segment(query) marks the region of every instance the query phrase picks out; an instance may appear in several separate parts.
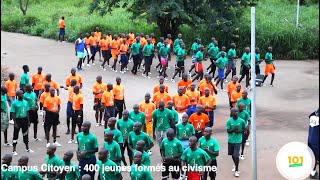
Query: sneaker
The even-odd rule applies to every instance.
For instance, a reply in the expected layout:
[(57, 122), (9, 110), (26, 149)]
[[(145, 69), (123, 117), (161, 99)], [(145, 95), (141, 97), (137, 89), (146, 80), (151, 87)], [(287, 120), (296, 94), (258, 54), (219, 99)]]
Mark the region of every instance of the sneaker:
[(17, 156), (19, 154), (15, 151), (13, 151), (12, 154), (13, 156)]
[(96, 125), (98, 128), (99, 124), (100, 123), (96, 123), (95, 127)]
[(34, 141), (42, 141), (42, 139), (37, 138), (33, 138)]
[(146, 78), (150, 79), (152, 77), (148, 76)]
[(49, 143), (47, 143), (46, 145), (47, 149), (51, 144)]
[(262, 84), (263, 87), (266, 87), (268, 85)]
[(78, 141), (74, 141), (75, 144), (78, 144)]
[(26, 149), (26, 152), (30, 153), (34, 153), (34, 151), (29, 148), (30, 149)]
[(100, 123), (100, 126), (104, 126), (104, 123)]
[(237, 170), (234, 175), (235, 177), (239, 177), (240, 175), (240, 174)]
[(124, 74), (124, 71), (119, 71), (123, 74)]
[(233, 165), (232, 172), (235, 172), (236, 167), (234, 166)]
[(83, 66), (86, 64), (82, 63), (82, 67)]
[(100, 67), (101, 69), (105, 69), (104, 68), (101, 64)]
[(7, 147), (12, 147), (13, 145), (9, 143), (4, 143), (4, 146)]
[(226, 79), (223, 81), (227, 83), (229, 81)]
[(171, 79), (171, 82), (174, 83), (176, 81), (173, 79)]
[(221, 90), (224, 92), (226, 92), (226, 90), (224, 89)]
[(150, 156), (152, 155), (152, 151), (150, 149), (148, 152), (149, 157)]
[(92, 63), (93, 66), (95, 66), (95, 63)]
[(91, 67), (91, 65), (89, 64), (87, 64), (87, 67)]
[(109, 68), (111, 68), (111, 65), (108, 65)]
[(55, 146), (59, 147), (63, 146), (60, 144), (56, 141), (57, 142), (53, 143)]
[(75, 142), (73, 139), (70, 139), (68, 142), (68, 144), (71, 144)]
[(275, 85), (271, 84), (270, 85), (271, 87), (275, 87)]
[(250, 145), (249, 141), (247, 140), (245, 144), (247, 147)]
[(313, 171), (314, 175), (310, 174), (309, 177), (309, 179), (319, 179), (319, 175), (318, 172), (316, 172), (314, 173)]
[(116, 70), (114, 70), (114, 72), (119, 72)]
[(150, 75), (153, 73), (149, 72), (149, 76)]
[(14, 121), (12, 120), (10, 120), (9, 123), (10, 124), (14, 125)]
[(108, 69), (104, 68), (102, 69), (105, 71)]
[(242, 160), (246, 159), (244, 157), (244, 155), (240, 155), (240, 159)]

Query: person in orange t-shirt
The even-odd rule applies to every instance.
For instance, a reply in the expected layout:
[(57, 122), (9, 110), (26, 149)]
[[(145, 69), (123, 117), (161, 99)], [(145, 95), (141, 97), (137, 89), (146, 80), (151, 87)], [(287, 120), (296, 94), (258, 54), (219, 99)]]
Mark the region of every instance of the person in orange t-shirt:
[(182, 122), (182, 116), (186, 111), (190, 105), (190, 101), (188, 96), (184, 94), (184, 89), (182, 86), (178, 88), (178, 94), (174, 95), (172, 98), (173, 104), (174, 102), (174, 107), (175, 109), (178, 113), (179, 122)]
[(205, 127), (208, 127), (209, 123), (209, 118), (204, 112), (203, 114), (203, 109), (202, 105), (199, 104), (196, 106), (197, 112), (192, 114), (189, 118), (188, 122), (192, 124), (195, 130), (195, 135), (198, 139), (202, 137)]
[(216, 98), (214, 96), (210, 95), (210, 90), (209, 88), (205, 88), (205, 95), (201, 97), (200, 96), (199, 103), (200, 104), (205, 108), (205, 112), (208, 116), (210, 121), (210, 126), (211, 128), (214, 124), (214, 111), (216, 108)]
[(58, 26), (60, 31), (59, 32), (59, 41), (65, 41), (64, 36), (65, 38), (65, 20), (63, 19), (65, 19), (63, 15), (59, 21)]
[(93, 108), (95, 111), (96, 126), (102, 126), (101, 119), (102, 121), (103, 114), (103, 110), (101, 102), (102, 96), (102, 95), (107, 88), (107, 86), (106, 84), (102, 82), (102, 76), (97, 76), (96, 78), (96, 82), (93, 86), (92, 90), (94, 97), (94, 104)]
[(150, 35), (151, 41), (151, 43), (154, 47), (156, 45), (156, 41), (154, 37), (155, 37), (154, 33), (151, 33)]
[(183, 86), (184, 90), (185, 93), (191, 84), (192, 82), (192, 80), (190, 80), (188, 75), (187, 73), (183, 73), (182, 78), (183, 79), (179, 81), (177, 85), (178, 89), (180, 86)]
[(238, 84), (236, 88), (236, 92), (235, 90), (231, 95), (230, 100), (230, 104), (231, 102), (232, 107), (235, 107), (237, 100), (241, 98), (242, 96), (242, 90), (243, 92), (241, 84)]
[(164, 84), (164, 78), (165, 77), (161, 76), (159, 78), (159, 84), (155, 85), (153, 89), (153, 94), (157, 93), (158, 91), (159, 93), (160, 85), (164, 85), (165, 87), (165, 92), (168, 93), (168, 86)]
[(120, 45), (118, 43), (118, 36), (116, 35), (114, 35), (114, 39), (112, 40), (110, 44), (111, 54), (114, 61), (114, 62), (111, 68), (113, 71), (117, 72), (116, 69), (116, 65), (118, 58), (119, 51), (119, 47)]
[(99, 31), (99, 27), (96, 27), (96, 31), (94, 33), (95, 38), (96, 36), (96, 40), (97, 46), (96, 51), (98, 52), (99, 56), (99, 61), (103, 62), (102, 61), (101, 56), (101, 51), (100, 42), (102, 35), (100, 29)]
[(126, 66), (127, 68), (128, 60), (128, 56), (127, 56), (129, 51), (128, 46), (125, 38), (124, 40), (123, 38), (122, 43), (120, 46), (120, 55), (121, 55), (120, 59), (121, 67), (120, 72), (123, 74), (125, 71)]
[(76, 85), (78, 85), (81, 89), (82, 87), (82, 77), (80, 75), (76, 74), (76, 70), (77, 69), (73, 68), (71, 70), (71, 75), (69, 75), (66, 79), (66, 85), (67, 87), (70, 86), (72, 79), (75, 79), (77, 83)]
[(102, 94), (102, 98), (101, 100), (102, 106), (104, 110), (104, 122), (105, 120), (104, 127), (106, 129), (108, 127), (107, 124), (109, 118), (111, 117), (115, 117), (114, 97), (113, 90), (112, 92), (113, 86), (111, 83), (108, 83), (107, 86), (107, 90)]
[(92, 54), (90, 58), (89, 60), (88, 58), (87, 65), (89, 68), (90, 66), (90, 60), (92, 61), (92, 65), (95, 65), (94, 60), (95, 60), (95, 56), (98, 49), (97, 39), (94, 32), (91, 32), (91, 36), (89, 37), (90, 53)]
[(208, 75), (205, 83), (204, 81), (199, 87), (200, 95), (203, 96), (205, 92), (204, 93), (205, 88), (209, 88), (210, 90), (210, 94), (212, 95), (217, 94), (217, 91), (215, 83), (212, 80), (212, 76), (210, 75)]
[(153, 126), (152, 119), (152, 114), (155, 109), (156, 109), (156, 105), (152, 102), (150, 101), (151, 97), (150, 93), (146, 93), (145, 96), (145, 101), (140, 103), (139, 106), (139, 110), (145, 114), (146, 118), (146, 132), (150, 137), (152, 134), (152, 130)]
[(128, 44), (132, 45), (135, 38), (135, 35), (132, 30), (129, 30), (129, 34), (128, 32), (129, 37), (129, 41), (130, 43)]
[(155, 93), (153, 96), (152, 102), (156, 105), (157, 108), (158, 106), (160, 101), (162, 101), (166, 104), (164, 105), (167, 106), (167, 102), (171, 100), (172, 100), (170, 95), (169, 94), (165, 92), (165, 87), (162, 83), (162, 85), (160, 85), (159, 90), (159, 92)]
[(43, 86), (45, 87), (44, 90), (40, 95), (39, 100), (40, 106), (39, 110), (41, 110), (42, 112), (43, 108), (44, 101), (49, 95), (50, 97), (50, 91), (49, 93), (50, 89), (50, 84), (47, 83)]
[[(87, 61), (88, 63), (91, 55), (90, 46), (90, 35), (91, 34), (87, 33), (85, 35), (84, 41), (85, 39), (85, 54), (87, 58)], [(85, 58), (83, 58), (82, 66), (84, 66)]]
[(47, 142), (47, 146), (51, 145), (50, 144), (50, 139), (49, 141), (50, 135), (49, 135), (51, 127), (52, 127), (53, 131), (53, 144), (57, 146), (62, 146), (56, 141), (57, 133), (57, 125), (60, 124), (59, 117), (60, 107), (61, 101), (59, 97), (55, 95), (55, 89), (51, 87), (49, 91), (50, 92), (50, 96), (47, 97), (44, 101), (44, 102), (43, 106), (46, 113), (45, 118), (44, 126), (45, 130), (45, 134)]
[(172, 52), (173, 45), (172, 47), (173, 43), (171, 34), (167, 34), (168, 45), (167, 45), (170, 49)]
[(227, 84), (226, 90), (228, 94), (229, 102), (230, 109), (232, 106), (233, 108), (231, 101), (231, 95), (235, 90), (236, 92), (237, 85), (239, 84), (238, 82), (238, 78), (235, 74), (232, 78), (232, 81)]
[(81, 132), (81, 128), (83, 121), (83, 96), (80, 92), (80, 87), (76, 85), (73, 89), (73, 93), (74, 93), (73, 97), (72, 108), (73, 109), (72, 120), (71, 138), (69, 142), (67, 143), (75, 143), (74, 139), (75, 129), (77, 125), (78, 127), (78, 131)]
[(48, 84), (46, 83), (50, 84), (50, 87), (55, 89), (57, 91), (57, 95), (58, 97), (60, 93), (58, 84), (50, 78), (52, 77), (51, 74), (46, 74), (45, 78), (46, 78), (46, 79), (43, 83), (42, 89), (40, 93), (40, 95), (43, 91), (45, 87), (45, 84)]
[(45, 75), (46, 74), (42, 73), (42, 68), (40, 65), (38, 68), (38, 72), (33, 75), (32, 76), (31, 78), (32, 82), (32, 86), (35, 93), (37, 97), (38, 99), (39, 97), (39, 95), (43, 85), (43, 83), (45, 80)]
[(18, 85), (16, 81), (14, 80), (15, 76), (14, 73), (9, 73), (9, 80), (6, 81), (4, 85), (7, 89), (7, 93), (8, 101), (9, 106), (11, 106), (12, 102), (16, 99), (16, 92), (18, 89)]
[(195, 105), (199, 103), (198, 102), (200, 97), (200, 92), (195, 89), (196, 87), (196, 86), (193, 82), (190, 86), (190, 88), (185, 94), (189, 97), (190, 103), (191, 105)]
[(116, 85), (113, 86), (114, 99), (115, 107), (115, 116), (116, 118), (118, 114), (119, 115), (119, 119), (123, 118), (122, 117), (122, 113), (126, 108), (124, 94), (124, 87), (125, 86), (121, 85), (121, 79), (120, 77), (116, 77)]

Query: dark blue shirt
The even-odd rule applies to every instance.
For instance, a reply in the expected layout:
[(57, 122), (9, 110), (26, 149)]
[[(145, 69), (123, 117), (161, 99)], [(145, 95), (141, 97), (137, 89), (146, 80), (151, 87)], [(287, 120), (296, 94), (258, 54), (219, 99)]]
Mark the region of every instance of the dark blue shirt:
[(311, 114), (310, 113), (309, 120), (309, 127), (308, 142), (309, 144), (318, 145), (319, 145), (319, 109), (316, 111)]
[(191, 106), (187, 109), (186, 114), (190, 117), (193, 113), (197, 112), (196, 109), (196, 105), (193, 105)]

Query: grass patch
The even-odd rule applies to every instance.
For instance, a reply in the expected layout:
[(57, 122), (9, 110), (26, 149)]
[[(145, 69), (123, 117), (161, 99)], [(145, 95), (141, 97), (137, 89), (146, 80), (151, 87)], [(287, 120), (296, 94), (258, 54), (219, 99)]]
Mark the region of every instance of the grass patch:
[[(98, 25), (103, 32), (111, 31), (113, 33), (126, 33), (130, 28), (135, 32), (142, 32), (146, 34), (154, 32), (158, 38), (160, 33), (156, 25), (148, 23), (145, 19), (140, 19), (134, 20), (130, 19), (130, 14), (123, 9), (115, 9), (112, 13), (102, 17), (98, 13), (88, 14), (88, 8), (91, 1), (85, 0), (59, 0), (55, 1), (43, 0), (35, 0), (31, 1), (27, 12), (27, 16), (23, 16), (16, 1), (8, 0), (3, 0), (1, 3), (1, 29), (5, 31), (24, 33), (36, 36), (41, 36), (46, 38), (57, 39), (58, 33), (58, 21), (61, 16), (65, 16), (66, 20), (66, 39), (72, 43), (77, 37), (79, 32), (91, 32)], [(268, 46), (274, 46), (274, 55), (276, 59), (319, 59), (319, 11), (318, 4), (309, 4), (300, 8), (300, 28), (295, 28), (296, 7), (295, 3), (291, 4), (286, 0), (259, 0), (259, 4), (256, 8), (256, 44), (262, 51), (262, 57), (264, 57), (264, 53)], [(208, 44), (210, 40), (211, 36), (215, 36), (219, 41), (220, 46), (224, 45), (228, 47), (231, 41), (236, 41), (239, 50), (237, 54), (241, 55), (245, 47), (250, 45), (250, 8), (245, 9), (243, 18), (239, 19), (239, 36), (229, 37), (225, 37), (223, 32), (218, 29), (214, 30), (208, 30), (205, 26), (201, 26), (191, 29), (187, 26), (182, 26), (180, 29), (188, 49), (196, 37), (201, 37), (204, 44)]]

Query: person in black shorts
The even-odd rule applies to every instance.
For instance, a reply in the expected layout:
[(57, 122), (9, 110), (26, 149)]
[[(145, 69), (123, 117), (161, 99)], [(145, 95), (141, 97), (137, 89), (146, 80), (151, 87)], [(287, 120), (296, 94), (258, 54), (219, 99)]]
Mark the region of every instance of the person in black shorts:
[[(104, 110), (104, 117), (103, 117), (105, 122), (104, 124), (105, 130), (107, 127), (107, 123), (110, 117), (115, 117), (115, 108), (114, 104), (112, 105), (108, 105), (109, 102), (103, 102), (102, 100), (102, 107)], [(104, 96), (105, 93), (110, 93), (112, 91), (113, 87), (114, 86), (110, 83), (108, 83), (107, 86), (107, 92), (106, 90), (102, 96)]]
[(29, 108), (28, 103), (27, 101), (23, 99), (23, 91), (19, 90), (18, 90), (16, 94), (18, 98), (18, 99), (13, 102), (11, 106), (10, 115), (12, 120), (13, 118), (14, 122), (13, 139), (13, 150), (12, 155), (16, 156), (17, 154), (16, 149), (17, 141), (19, 136), (20, 128), (22, 131), (23, 139), (23, 143), (24, 141), (26, 147), (26, 151), (30, 153), (33, 153), (34, 151), (30, 149), (28, 144), (29, 140), (28, 135), (28, 131), (30, 124), (28, 116), (28, 112)]
[(69, 142), (68, 142), (69, 144), (74, 143), (75, 143), (74, 138), (74, 137), (76, 126), (78, 126), (78, 131), (81, 132), (81, 128), (83, 121), (83, 97), (80, 93), (80, 87), (76, 85), (73, 90), (73, 96), (72, 113), (71, 134), (71, 138)]
[(179, 78), (185, 71), (184, 60), (186, 59), (185, 44), (181, 44), (180, 46), (181, 48), (177, 50), (177, 66), (175, 70), (175, 72), (171, 80), (173, 83), (174, 81), (174, 79), (177, 74), (179, 74)]

